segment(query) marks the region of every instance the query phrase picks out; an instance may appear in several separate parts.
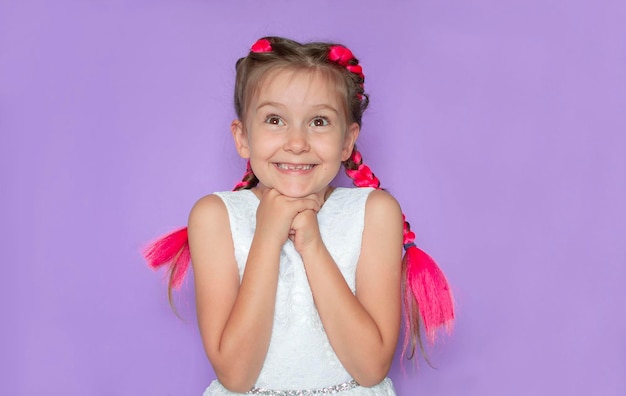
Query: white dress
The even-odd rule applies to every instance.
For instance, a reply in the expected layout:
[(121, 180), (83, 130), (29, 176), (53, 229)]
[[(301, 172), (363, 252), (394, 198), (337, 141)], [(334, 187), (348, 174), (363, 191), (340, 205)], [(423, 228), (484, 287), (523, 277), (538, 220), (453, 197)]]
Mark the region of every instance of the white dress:
[[(314, 303), (302, 260), (291, 241), (287, 240), (281, 252), (274, 321), (268, 353), (254, 389), (248, 393), (274, 396), (336, 394), (344, 396), (392, 396), (396, 393), (389, 378), (372, 387), (359, 387), (339, 361), (329, 342)], [(371, 188), (337, 188), (330, 195), (318, 214), (318, 221), (323, 241), (339, 268), (351, 290), (355, 294), (355, 278), (364, 224), (365, 204)], [(240, 280), (243, 275), (256, 224), (256, 211), (260, 201), (250, 189), (235, 192), (222, 192), (216, 193), (224, 202), (228, 212), (234, 247), (234, 254), (239, 267)], [(238, 394), (228, 391), (215, 379), (202, 396), (233, 396)]]

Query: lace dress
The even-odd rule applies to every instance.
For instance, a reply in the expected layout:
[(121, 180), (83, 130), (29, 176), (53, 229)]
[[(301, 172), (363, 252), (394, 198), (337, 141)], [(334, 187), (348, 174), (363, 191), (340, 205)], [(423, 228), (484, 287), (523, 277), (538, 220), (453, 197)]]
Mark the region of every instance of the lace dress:
[[(359, 387), (344, 368), (330, 345), (314, 303), (302, 260), (291, 241), (287, 240), (281, 251), (279, 275), (273, 328), (268, 353), (254, 389), (247, 393), (276, 396), (300, 395), (339, 394), (343, 396), (391, 396), (396, 394), (389, 378), (372, 387)], [(330, 195), (317, 215), (322, 239), (337, 264), (351, 290), (355, 293), (355, 279), (357, 262), (359, 257), (364, 222), (365, 204), (371, 188), (337, 188)], [(224, 201), (228, 211), (234, 246), (234, 251), (241, 279), (255, 230), (256, 212), (259, 201), (251, 190), (215, 193)], [(238, 394), (228, 391), (216, 379), (205, 391), (203, 396), (233, 396)]]

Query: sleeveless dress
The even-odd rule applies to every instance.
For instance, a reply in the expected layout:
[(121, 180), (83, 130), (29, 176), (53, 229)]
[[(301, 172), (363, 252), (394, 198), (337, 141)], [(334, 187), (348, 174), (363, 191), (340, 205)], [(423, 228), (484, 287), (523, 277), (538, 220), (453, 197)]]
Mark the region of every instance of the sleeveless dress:
[[(387, 378), (373, 387), (359, 387), (341, 364), (330, 344), (315, 306), (301, 257), (295, 248), (291, 240), (287, 240), (280, 253), (280, 263), (273, 328), (267, 356), (255, 386), (248, 394), (270, 395), (275, 396), (337, 394), (343, 396), (394, 396), (395, 392), (391, 380)], [(365, 203), (372, 188), (335, 188), (317, 215), (322, 239), (354, 294), (357, 263), (359, 258), (365, 213)], [(256, 211), (260, 201), (251, 190), (215, 193), (226, 204), (234, 246), (234, 252), (241, 281), (256, 226)], [(228, 391), (215, 379), (202, 396), (228, 396), (241, 395)]]

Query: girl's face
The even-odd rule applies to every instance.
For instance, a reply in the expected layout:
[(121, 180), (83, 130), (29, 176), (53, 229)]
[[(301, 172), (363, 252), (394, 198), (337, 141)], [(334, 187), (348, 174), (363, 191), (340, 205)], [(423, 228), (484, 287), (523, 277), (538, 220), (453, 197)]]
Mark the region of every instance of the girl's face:
[(319, 72), (281, 69), (269, 73), (260, 84), (257, 95), (252, 98), (246, 109), (244, 120), (234, 120), (231, 128), (239, 154), (250, 161), (254, 173), (259, 180), (259, 188), (274, 188), (284, 195), (292, 197), (302, 197), (312, 194), (324, 195), (329, 184), (337, 174), (341, 166), (341, 162), (349, 158), (360, 128), (356, 123), (348, 124), (339, 91), (331, 80)]

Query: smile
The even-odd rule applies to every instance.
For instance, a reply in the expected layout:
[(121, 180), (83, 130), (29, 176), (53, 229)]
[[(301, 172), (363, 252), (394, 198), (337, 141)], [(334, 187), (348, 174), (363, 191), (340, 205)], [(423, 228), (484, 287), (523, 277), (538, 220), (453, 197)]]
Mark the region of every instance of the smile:
[(280, 169), (292, 171), (299, 171), (308, 170), (312, 169), (315, 165), (309, 164), (308, 165), (304, 164), (292, 164), (276, 163), (276, 166)]

